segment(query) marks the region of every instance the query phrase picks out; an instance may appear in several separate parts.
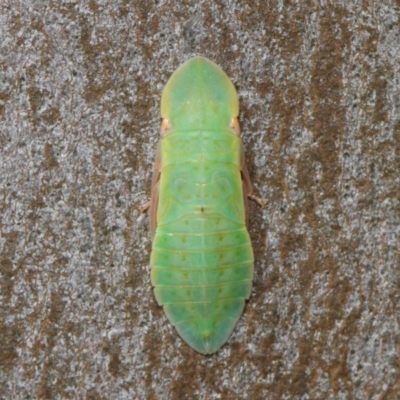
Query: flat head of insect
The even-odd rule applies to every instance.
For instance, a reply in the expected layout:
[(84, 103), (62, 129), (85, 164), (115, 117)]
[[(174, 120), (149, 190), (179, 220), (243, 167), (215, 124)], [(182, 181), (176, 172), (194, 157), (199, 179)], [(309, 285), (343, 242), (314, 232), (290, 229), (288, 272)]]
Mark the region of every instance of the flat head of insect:
[(232, 120), (238, 116), (238, 99), (236, 89), (226, 74), (220, 67), (203, 57), (194, 57), (185, 63), (175, 71), (165, 86), (161, 101), (161, 116), (169, 121), (170, 131), (181, 131), (197, 129), (202, 130), (221, 130), (232, 129)]

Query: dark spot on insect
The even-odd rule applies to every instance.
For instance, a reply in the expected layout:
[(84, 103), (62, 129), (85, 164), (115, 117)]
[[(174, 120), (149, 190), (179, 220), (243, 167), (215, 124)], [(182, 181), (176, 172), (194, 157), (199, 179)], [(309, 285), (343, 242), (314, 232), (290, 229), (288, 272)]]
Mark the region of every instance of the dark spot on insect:
[(204, 213), (204, 207), (201, 207), (201, 213)]
[(223, 276), (224, 272), (223, 270), (221, 271), (219, 271), (218, 275), (219, 277)]

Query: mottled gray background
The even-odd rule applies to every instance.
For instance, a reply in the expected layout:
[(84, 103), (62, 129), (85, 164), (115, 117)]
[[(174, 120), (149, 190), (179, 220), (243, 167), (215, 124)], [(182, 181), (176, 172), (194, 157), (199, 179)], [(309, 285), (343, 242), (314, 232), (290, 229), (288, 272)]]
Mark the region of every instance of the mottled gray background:
[[(393, 0), (290, 0), (202, 0), (1, 1), (0, 9), (0, 296), (0, 399), (400, 399), (400, 251), (400, 2)], [(252, 202), (250, 221), (256, 259), (255, 290), (229, 342), (215, 355), (205, 357), (192, 351), (178, 336), (156, 303), (150, 287), (148, 264), (150, 248), (148, 215), (141, 215), (139, 208), (149, 199), (151, 174), (159, 127), (160, 93), (169, 76), (182, 62), (195, 55), (204, 55), (220, 65), (234, 81), (240, 95), (242, 131), (255, 192), (268, 201), (264, 210)]]

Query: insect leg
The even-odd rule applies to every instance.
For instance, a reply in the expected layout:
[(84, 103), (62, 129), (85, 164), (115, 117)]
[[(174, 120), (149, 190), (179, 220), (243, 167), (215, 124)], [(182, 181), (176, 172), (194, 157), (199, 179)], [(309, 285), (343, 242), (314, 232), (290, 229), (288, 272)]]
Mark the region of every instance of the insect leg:
[[(252, 186), (249, 173), (246, 165), (243, 145), (241, 142), (241, 158), (240, 162), (241, 166), (241, 174), (243, 185), (243, 189), (244, 197), (247, 197), (255, 201), (262, 207), (264, 207), (267, 201), (263, 199), (254, 195)], [(245, 201), (245, 204), (247, 208), (247, 201)]]
[(160, 148), (161, 144), (159, 143), (157, 148), (155, 164), (154, 165), (152, 180), (151, 189), (151, 199), (146, 203), (140, 207), (141, 212), (143, 213), (150, 209), (150, 227), (151, 239), (153, 240), (157, 224), (156, 218), (158, 205), (159, 193), (159, 183), (161, 172), (161, 152)]

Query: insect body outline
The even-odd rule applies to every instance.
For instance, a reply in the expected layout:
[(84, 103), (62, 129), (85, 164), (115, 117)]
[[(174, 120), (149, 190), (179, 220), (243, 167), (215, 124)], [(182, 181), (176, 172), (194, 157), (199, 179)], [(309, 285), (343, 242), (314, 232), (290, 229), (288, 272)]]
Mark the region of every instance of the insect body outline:
[(254, 272), (254, 256), (246, 224), (246, 213), (247, 197), (254, 197), (245, 161), (238, 120), (239, 108), (237, 94), (234, 86), (222, 69), (204, 57), (194, 57), (177, 69), (166, 84), (161, 101), (161, 136), (157, 151), (152, 183), (152, 190), (150, 206), (150, 229), (152, 237), (152, 250), (150, 259), (151, 281), (158, 304), (162, 306), (169, 320), (173, 324), (184, 341), (201, 354), (215, 353), (228, 339), (242, 313), (246, 300), (250, 297)]

